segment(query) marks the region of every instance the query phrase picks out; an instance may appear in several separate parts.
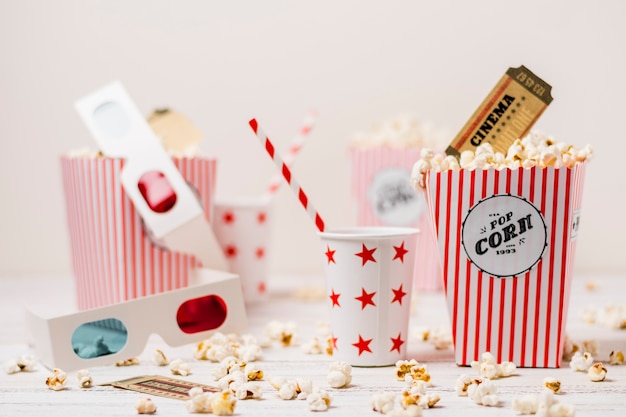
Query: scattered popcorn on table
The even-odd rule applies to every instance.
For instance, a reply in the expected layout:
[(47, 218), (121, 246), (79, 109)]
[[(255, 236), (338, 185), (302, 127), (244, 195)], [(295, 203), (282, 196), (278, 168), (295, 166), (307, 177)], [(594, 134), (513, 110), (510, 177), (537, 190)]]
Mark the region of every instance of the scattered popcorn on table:
[(430, 394), (426, 393), (420, 397), (419, 403), (418, 405), (422, 408), (424, 409), (429, 408), (433, 408), (440, 400), (440, 396), (437, 394)]
[(436, 350), (442, 350), (447, 349), (452, 346), (453, 343), (451, 329), (448, 327), (440, 327), (431, 332), (429, 336), (429, 342), (433, 345)]
[(370, 401), (373, 410), (378, 412), (382, 414), (386, 414), (391, 411), (396, 407), (396, 394), (392, 392), (384, 391), (379, 391), (373, 394)]
[(468, 391), (467, 393), (468, 388), (472, 383), (473, 378), (467, 374), (461, 374), (457, 379), (455, 385), (455, 392), (456, 392), (458, 396), (468, 396)]
[(517, 369), (516, 365), (512, 362), (505, 361), (500, 364), (496, 364), (496, 359), (494, 355), (489, 352), (484, 352), (481, 357), (481, 361), (471, 361), (471, 367), (479, 371), (481, 377), (491, 379), (511, 376)]
[(64, 389), (67, 381), (67, 376), (65, 372), (57, 368), (53, 368), (53, 375), (47, 378), (46, 383), (49, 389), (57, 391)]
[(351, 373), (353, 368), (347, 362), (339, 361), (337, 362), (333, 362), (330, 366), (330, 370), (327, 376), (327, 380), (329, 385), (333, 388), (343, 388), (348, 386), (351, 382), (352, 378)]
[(545, 377), (543, 381), (543, 386), (547, 389), (551, 391), (556, 394), (560, 393), (561, 383), (561, 381), (553, 377)]
[(199, 387), (193, 387), (188, 393), (190, 399), (186, 401), (186, 408), (189, 413), (212, 413), (216, 415), (224, 415), (226, 416), (233, 415), (236, 403), (237, 400), (231, 395), (230, 391), (226, 391), (215, 393), (205, 392)]
[(497, 387), (490, 379), (473, 379), (471, 384), (467, 387), (467, 393), (469, 398), (479, 405), (492, 406), (496, 406), (498, 402)]
[(287, 382), (280, 387), (278, 391), (279, 397), (284, 400), (292, 400), (296, 398), (297, 396), (296, 388), (294, 380), (289, 382)]
[(82, 369), (78, 371), (77, 370), (76, 378), (77, 376), (78, 383), (81, 388), (91, 388), (93, 384), (93, 382), (92, 378), (88, 369)]
[(598, 287), (598, 285), (596, 281), (592, 279), (590, 279), (585, 282), (585, 289), (589, 291), (595, 291)]
[(187, 376), (191, 374), (191, 370), (190, 365), (182, 360), (182, 359), (179, 358), (174, 360), (169, 364), (169, 368), (172, 374), (174, 375)]
[(136, 409), (138, 414), (152, 414), (156, 413), (157, 408), (153, 401), (149, 398), (141, 398), (136, 402), (135, 407)]
[(421, 380), (427, 383), (431, 382), (430, 381), (430, 375), (425, 364), (421, 364), (414, 359), (409, 360), (400, 360), (396, 362), (396, 366), (395, 375), (398, 380), (405, 381), (408, 376), (413, 380)]
[(415, 390), (421, 394), (425, 394), (427, 390), (428, 386), (428, 382), (421, 380), (413, 380), (411, 376), (407, 375), (405, 379), (405, 383), (409, 386), (410, 389)]
[(262, 370), (258, 368), (258, 366), (254, 363), (247, 363), (244, 369), (244, 373), (249, 381), (255, 381), (262, 380), (264, 376), (264, 374)]
[(234, 334), (226, 335), (220, 332), (216, 332), (208, 339), (201, 341), (196, 345), (196, 349), (194, 353), (194, 357), (199, 360), (208, 360), (214, 362), (219, 362), (228, 357), (232, 356), (246, 362), (251, 362), (260, 359), (262, 355), (262, 350), (256, 339), (251, 335), (243, 335), (240, 337)]
[(614, 329), (626, 329), (626, 305), (616, 305), (609, 302), (606, 306), (599, 308), (592, 305), (588, 306), (580, 311), (580, 317), (587, 323), (593, 323), (603, 327)]
[(165, 366), (169, 364), (169, 362), (162, 350), (158, 349), (156, 349), (153, 355), (153, 357), (154, 361), (157, 366)]
[(622, 365), (624, 361), (624, 354), (620, 351), (612, 351), (609, 356), (609, 364), (612, 365)]
[(297, 327), (295, 322), (289, 321), (284, 323), (279, 321), (272, 321), (266, 325), (265, 330), (265, 336), (270, 342), (274, 341), (278, 341), (282, 346), (287, 347), (295, 344), (297, 331)]
[(253, 399), (258, 399), (262, 397), (263, 393), (262, 387), (261, 387), (260, 383), (256, 382), (247, 382), (242, 384), (237, 387), (234, 393), (236, 398), (240, 400)]
[(416, 402), (416, 398), (408, 396), (405, 396), (405, 394), (397, 395), (391, 392), (380, 391), (372, 395), (370, 402), (370, 404), (373, 410), (385, 415), (395, 417), (422, 417), (422, 408)]
[(593, 158), (593, 151), (590, 145), (579, 148), (560, 142), (555, 142), (554, 139), (536, 131), (533, 131), (521, 139), (516, 139), (508, 149), (506, 156), (500, 152), (495, 152), (489, 143), (484, 143), (478, 146), (475, 152), (468, 150), (462, 152), (458, 160), (450, 155), (435, 154), (432, 150), (424, 148), (421, 154), (421, 159), (415, 163), (412, 170), (411, 179), (413, 185), (416, 190), (425, 188), (424, 180), (425, 172), (432, 170), (438, 172), (444, 171), (465, 169), (469, 170), (494, 168), (500, 170), (507, 168), (513, 169), (537, 166), (542, 168), (550, 166), (555, 168), (566, 167), (571, 168), (577, 164)]
[(214, 393), (209, 397), (211, 409), (213, 414), (220, 416), (228, 416), (233, 415), (237, 400), (232, 396), (230, 391), (224, 391), (220, 393)]
[(532, 414), (536, 414), (538, 409), (539, 403), (537, 395), (526, 395), (519, 398), (513, 398), (512, 403), (512, 410), (524, 415)]
[(248, 382), (246, 377), (242, 371), (238, 370), (233, 370), (223, 377), (218, 380), (218, 386), (223, 390), (229, 390), (234, 393), (237, 389), (240, 386), (247, 382)]
[(211, 401), (211, 395), (214, 393), (206, 392), (200, 387), (192, 387), (188, 392), (188, 396), (191, 398), (185, 402), (186, 409), (190, 413), (212, 413)]
[(594, 382), (600, 382), (605, 380), (607, 372), (607, 370), (601, 362), (597, 362), (592, 365), (588, 370), (587, 374), (590, 380)]
[(579, 351), (577, 351), (572, 358), (569, 365), (572, 370), (582, 372), (586, 372), (590, 368), (593, 363), (593, 358), (590, 353), (586, 352), (582, 353)]
[(139, 359), (135, 357), (134, 358), (130, 358), (125, 360), (117, 361), (115, 364), (115, 366), (122, 367), (127, 366), (131, 366), (138, 365), (139, 363)]
[(321, 345), (318, 337), (312, 337), (314, 338), (310, 341), (301, 345), (301, 348), (305, 354), (321, 354), (325, 351), (324, 350)]
[(308, 406), (311, 411), (325, 411), (329, 408), (332, 401), (332, 396), (325, 390), (315, 388), (307, 398), (307, 402)]
[(8, 374), (12, 374), (20, 372), (30, 372), (34, 370), (36, 366), (36, 361), (32, 355), (21, 355), (18, 359), (14, 360), (10, 360), (4, 363), (3, 370)]
[(313, 391), (313, 385), (312, 381), (308, 379), (298, 378), (292, 380), (288, 380), (283, 377), (270, 377), (268, 381), (272, 387), (278, 390), (279, 397), (284, 400), (291, 400), (295, 399), (306, 400)]
[(268, 377), (268, 381), (273, 388), (277, 390), (279, 390), (287, 381), (286, 377), (278, 376)]
[(537, 397), (537, 406), (536, 417), (573, 417), (575, 413), (575, 410), (573, 406), (560, 403), (554, 398), (554, 394), (550, 391), (544, 389)]

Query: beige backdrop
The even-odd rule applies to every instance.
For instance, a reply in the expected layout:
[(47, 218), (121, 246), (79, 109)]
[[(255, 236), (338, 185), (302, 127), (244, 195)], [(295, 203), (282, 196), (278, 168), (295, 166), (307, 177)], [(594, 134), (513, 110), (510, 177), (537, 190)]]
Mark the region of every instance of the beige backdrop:
[[(524, 64), (552, 85), (554, 100), (536, 127), (577, 146), (591, 143), (597, 153), (587, 177), (576, 265), (577, 271), (626, 272), (623, 174), (620, 169), (626, 150), (624, 135), (626, 40), (626, 3), (619, 1), (537, 1), (511, 2), (479, 0), (475, 1), (252, 1), (84, 0), (68, 1), (0, 0), (0, 218), (0, 275), (28, 273), (69, 273), (71, 264), (58, 156), (65, 151), (95, 145), (72, 107), (73, 101), (114, 79), (121, 80), (146, 116), (156, 107), (168, 106), (189, 116), (207, 136), (201, 150), (219, 157), (218, 195), (260, 194), (274, 168), (246, 124), (255, 116), (283, 151), (310, 107), (319, 110), (319, 121), (293, 170), (331, 227), (354, 225), (354, 205), (349, 192), (347, 144), (353, 134), (395, 114), (410, 112), (456, 133), (508, 67)], [(315, 228), (286, 187), (276, 197), (277, 216), (271, 267), (275, 271), (321, 272), (322, 258)]]

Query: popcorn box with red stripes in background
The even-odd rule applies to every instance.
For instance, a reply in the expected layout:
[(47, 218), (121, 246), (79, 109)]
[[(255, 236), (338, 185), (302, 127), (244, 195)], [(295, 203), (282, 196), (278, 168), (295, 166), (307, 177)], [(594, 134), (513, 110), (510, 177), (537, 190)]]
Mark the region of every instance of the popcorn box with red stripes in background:
[[(90, 155), (62, 155), (61, 167), (72, 258), (72, 266), (76, 282), (78, 308), (84, 310), (187, 287), (194, 269), (200, 267), (200, 263), (194, 255), (169, 250), (156, 242), (147, 230), (140, 215), (124, 190), (121, 181), (121, 175), (125, 159)], [(189, 185), (196, 191), (207, 221), (211, 220), (216, 179), (216, 160), (212, 158), (196, 157), (173, 157), (173, 162)]]
[(356, 205), (356, 222), (358, 226), (394, 226), (413, 227), (420, 230), (417, 240), (414, 291), (441, 291), (443, 287), (436, 237), (432, 234), (432, 223), (423, 194), (415, 192), (411, 184), (411, 170), (415, 161), (419, 159), (423, 147), (442, 149), (447, 137), (446, 131), (436, 129), (412, 116), (402, 115), (382, 122), (370, 132), (357, 134), (351, 142), (349, 151), (351, 163), (351, 189)]
[(495, 355), (498, 362), (511, 361), (522, 367), (560, 367), (565, 335), (565, 319), (567, 315), (586, 163), (582, 162), (570, 168), (537, 167), (510, 169), (427, 171), (425, 176), (426, 198), (433, 217), (443, 269), (443, 281), (452, 327), (457, 365), (468, 365), (486, 351)]

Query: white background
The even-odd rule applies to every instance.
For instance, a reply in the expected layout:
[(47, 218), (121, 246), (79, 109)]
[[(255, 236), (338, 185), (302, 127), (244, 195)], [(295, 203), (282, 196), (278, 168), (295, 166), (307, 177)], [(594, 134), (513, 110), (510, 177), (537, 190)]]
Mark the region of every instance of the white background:
[[(167, 106), (189, 116), (207, 137), (201, 151), (219, 158), (218, 195), (260, 195), (274, 167), (246, 123), (255, 116), (281, 151), (285, 149), (310, 107), (319, 110), (319, 121), (293, 170), (330, 227), (355, 225), (355, 207), (349, 190), (348, 142), (353, 134), (400, 113), (411, 113), (456, 133), (508, 67), (524, 65), (552, 85), (554, 100), (535, 126), (558, 139), (582, 146), (590, 142), (597, 153), (587, 173), (576, 266), (578, 272), (626, 272), (623, 166), (626, 144), (624, 129), (626, 86), (626, 3), (619, 1), (395, 1), (244, 1), (88, 0), (66, 1), (0, 0), (0, 276), (33, 273), (70, 273), (70, 257), (59, 158), (64, 151), (96, 146), (72, 107), (74, 101), (114, 79), (120, 79), (146, 116), (155, 108)], [(277, 216), (270, 267), (275, 271), (320, 272), (323, 257), (315, 227), (285, 186), (276, 197)]]

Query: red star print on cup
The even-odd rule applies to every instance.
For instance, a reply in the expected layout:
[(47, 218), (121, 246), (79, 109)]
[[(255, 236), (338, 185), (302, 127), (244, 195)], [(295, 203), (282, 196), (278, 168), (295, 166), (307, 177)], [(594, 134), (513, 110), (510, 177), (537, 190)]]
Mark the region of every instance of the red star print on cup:
[(325, 253), (328, 259), (328, 264), (332, 263), (336, 263), (334, 259), (334, 255), (336, 251), (337, 250), (331, 250), (328, 244), (327, 246), (327, 250)]
[(267, 217), (265, 212), (259, 212), (257, 216), (257, 221), (261, 224), (265, 222)]
[(257, 289), (260, 294), (264, 294), (266, 291), (266, 286), (265, 282), (261, 281), (263, 282), (259, 282)]
[(395, 255), (393, 259), (392, 260), (400, 259), (400, 260), (403, 264), (404, 259), (404, 255), (409, 252), (404, 247), (404, 242), (403, 240), (400, 246), (393, 246), (393, 247), (395, 251)]
[(265, 255), (265, 253), (264, 248), (260, 247), (256, 249), (255, 254), (256, 258), (259, 259), (263, 258)]
[(341, 294), (337, 293), (334, 292), (334, 289), (332, 289), (331, 292), (330, 296), (329, 296), (332, 302), (332, 308), (336, 307), (334, 306), (340, 307), (339, 298)]
[(369, 344), (371, 343), (373, 339), (370, 339), (364, 340), (360, 334), (359, 335), (359, 339), (357, 343), (353, 343), (352, 345), (356, 347), (358, 350), (358, 354), (359, 356), (365, 351), (372, 353), (371, 349), (369, 348)]
[(401, 333), (398, 333), (398, 334), (397, 338), (390, 338), (393, 344), (391, 350), (390, 348), (390, 352), (396, 350), (397, 350), (398, 353), (400, 353), (401, 346), (405, 343), (405, 341), (401, 339)]
[(401, 306), (402, 304), (402, 300), (403, 298), (407, 293), (403, 291), (403, 284), (401, 284), (398, 289), (391, 289), (394, 294), (394, 296), (391, 302), (392, 303), (397, 301)]
[(376, 306), (376, 305), (373, 300), (373, 298), (376, 293), (377, 292), (367, 293), (362, 287), (362, 292), (361, 296), (357, 297), (354, 298), (362, 303), (362, 310), (368, 305)]
[(363, 266), (369, 261), (376, 263), (376, 261), (373, 255), (377, 248), (369, 249), (367, 248), (365, 244), (362, 244), (362, 251), (354, 255), (358, 256), (362, 258), (362, 266)]

